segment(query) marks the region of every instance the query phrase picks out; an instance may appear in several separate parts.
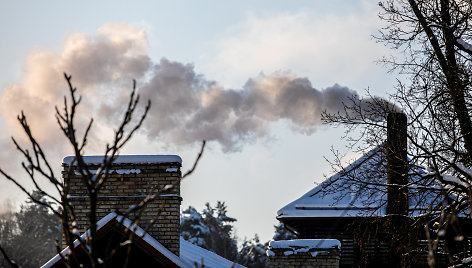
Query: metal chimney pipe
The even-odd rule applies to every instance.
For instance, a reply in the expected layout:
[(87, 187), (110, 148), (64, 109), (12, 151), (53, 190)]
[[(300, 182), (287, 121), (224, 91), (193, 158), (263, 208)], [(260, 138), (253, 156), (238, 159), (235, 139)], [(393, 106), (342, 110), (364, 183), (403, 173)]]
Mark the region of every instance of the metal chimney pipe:
[(408, 197), (408, 188), (403, 186), (408, 184), (407, 142), (407, 116), (403, 113), (389, 113), (387, 117), (387, 139), (386, 146), (387, 168), (388, 195), (387, 200), (387, 205), (386, 209), (387, 215), (395, 214), (396, 215), (408, 215), (409, 202)]

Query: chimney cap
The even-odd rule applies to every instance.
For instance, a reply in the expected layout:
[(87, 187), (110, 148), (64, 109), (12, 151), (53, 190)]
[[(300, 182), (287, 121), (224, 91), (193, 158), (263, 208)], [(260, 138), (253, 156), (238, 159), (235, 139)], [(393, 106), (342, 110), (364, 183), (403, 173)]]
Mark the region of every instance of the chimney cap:
[[(181, 164), (182, 160), (180, 156), (176, 155), (118, 155), (113, 162), (115, 164), (147, 164), (168, 163), (177, 163)], [(98, 165), (104, 162), (104, 156), (83, 156), (84, 161), (88, 165)], [(76, 164), (75, 160), (75, 156), (68, 156), (63, 159), (63, 165), (74, 165)]]
[(387, 116), (387, 118), (401, 118), (406, 120), (407, 118), (406, 114), (403, 112), (389, 112)]

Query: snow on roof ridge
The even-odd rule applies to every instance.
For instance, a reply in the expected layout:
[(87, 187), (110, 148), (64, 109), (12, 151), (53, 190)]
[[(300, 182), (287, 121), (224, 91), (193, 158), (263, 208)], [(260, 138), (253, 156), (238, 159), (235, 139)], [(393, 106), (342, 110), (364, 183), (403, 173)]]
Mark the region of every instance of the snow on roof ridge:
[(122, 222), (122, 225), (128, 228), (132, 231), (138, 236), (140, 236), (140, 237), (166, 257), (176, 264), (181, 267), (186, 267), (186, 266), (180, 258), (181, 257), (177, 256), (165, 247), (158, 241), (150, 235), (140, 227), (134, 222), (123, 216), (117, 216), (116, 218), (118, 222)]
[(327, 249), (341, 249), (341, 242), (336, 239), (296, 239), (292, 240), (269, 241), (269, 248), (266, 253), (269, 256), (273, 256), (276, 254), (271, 250), (284, 250), (283, 254), (286, 256), (292, 255), (296, 255), (300, 253), (308, 253), (315, 258), (319, 253), (330, 253)]
[[(59, 261), (68, 254), (69, 250), (69, 246), (65, 247), (60, 253), (57, 254), (47, 262), (39, 268), (47, 268), (51, 267)], [(107, 223), (116, 217), (118, 215), (114, 212), (112, 212), (107, 215), (97, 222), (97, 226), (96, 228), (97, 230), (101, 228)], [(86, 239), (86, 235), (90, 233), (88, 229), (87, 232), (83, 233), (80, 237), (81, 241)], [(73, 242), (74, 248), (78, 246), (80, 242), (79, 242), (78, 238)]]
[(269, 249), (286, 249), (290, 248), (297, 249), (295, 248), (317, 249), (321, 249), (336, 248), (341, 249), (341, 242), (336, 239), (292, 239), (294, 240), (289, 240), (269, 241)]
[[(144, 164), (165, 163), (182, 163), (181, 157), (177, 155), (118, 155), (113, 162), (115, 164)], [(100, 164), (104, 161), (104, 156), (103, 155), (99, 156), (83, 156), (85, 163), (90, 165), (95, 164)], [(67, 165), (71, 165), (75, 160), (75, 156), (68, 156), (63, 159), (63, 164)]]
[[(211, 268), (227, 267), (228, 268), (232, 267), (237, 268), (245, 268), (245, 266), (230, 261), (222, 257), (217, 254), (192, 244), (180, 237), (180, 258), (166, 248), (158, 241), (150, 235), (135, 223), (126, 217), (119, 215), (115, 212), (112, 212), (107, 215), (97, 222), (97, 230), (101, 228), (114, 219), (119, 223), (133, 232), (162, 254), (180, 267), (194, 267), (195, 260), (199, 265), (203, 259), (205, 266)], [(59, 253), (40, 268), (47, 268), (51, 267), (56, 263), (61, 260)], [(69, 246), (60, 252), (63, 257), (69, 252)], [(85, 239), (87, 234), (91, 234), (88, 229), (87, 232), (81, 235), (81, 239)], [(79, 240), (74, 240), (74, 247), (78, 246)]]

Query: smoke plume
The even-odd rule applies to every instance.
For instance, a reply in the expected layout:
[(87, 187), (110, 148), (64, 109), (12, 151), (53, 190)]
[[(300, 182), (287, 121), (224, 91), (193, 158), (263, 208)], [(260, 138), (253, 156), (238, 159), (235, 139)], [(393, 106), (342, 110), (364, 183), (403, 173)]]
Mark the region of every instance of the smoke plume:
[(187, 65), (162, 59), (154, 68), (151, 80), (139, 90), (143, 97), (153, 100), (153, 106), (145, 127), (150, 138), (159, 136), (178, 144), (187, 144), (204, 139), (217, 141), (222, 145), (224, 150), (232, 150), (237, 149), (246, 141), (263, 137), (268, 134), (270, 123), (280, 120), (285, 120), (299, 132), (310, 134), (321, 124), (321, 111), (335, 112), (342, 108), (342, 102), (356, 94), (354, 91), (336, 84), (321, 91), (313, 88), (309, 80), (305, 78), (299, 78), (289, 73), (279, 73), (268, 76), (262, 74), (247, 81), (243, 88), (238, 90), (226, 89), (214, 82), (207, 81), (195, 73), (192, 65)]
[(320, 126), (322, 110), (333, 114), (343, 109), (343, 104), (359, 97), (355, 91), (337, 84), (322, 90), (315, 89), (307, 78), (298, 77), (288, 72), (280, 72), (269, 75), (261, 74), (248, 80), (241, 89), (228, 89), (196, 73), (193, 65), (170, 61), (164, 58), (157, 63), (152, 62), (148, 54), (148, 43), (145, 31), (122, 23), (103, 25), (95, 36), (79, 34), (70, 37), (65, 43), (60, 54), (37, 50), (28, 57), (23, 81), (4, 88), (0, 97), (0, 112), (15, 136), (19, 130), (16, 116), (23, 108), (38, 139), (50, 146), (57, 146), (57, 138), (60, 134), (53, 116), (53, 107), (62, 103), (66, 90), (66, 85), (62, 78), (63, 71), (73, 75), (73, 80), (84, 100), (81, 122), (88, 117), (93, 116), (98, 119), (99, 128), (111, 129), (120, 118), (127, 99), (132, 78), (137, 80), (140, 95), (143, 100), (150, 99), (153, 105), (142, 129), (151, 141), (157, 139), (181, 145), (190, 144), (204, 139), (218, 142), (225, 151), (238, 150), (245, 142), (268, 136), (271, 123), (281, 120), (286, 121), (296, 131), (309, 135)]

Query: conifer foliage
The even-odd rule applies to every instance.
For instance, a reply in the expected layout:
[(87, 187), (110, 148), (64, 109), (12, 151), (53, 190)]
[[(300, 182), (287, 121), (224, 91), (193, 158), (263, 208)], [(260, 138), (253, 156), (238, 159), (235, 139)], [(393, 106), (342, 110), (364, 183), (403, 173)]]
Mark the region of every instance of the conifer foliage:
[(254, 238), (249, 240), (245, 239), (243, 243), (242, 242), (242, 247), (238, 255), (238, 263), (239, 263), (249, 268), (261, 268), (266, 267), (267, 259), (266, 251), (268, 247), (268, 241), (264, 244), (261, 243), (257, 234), (255, 234)]
[[(194, 244), (211, 251), (221, 256), (250, 268), (259, 268), (266, 267), (267, 263), (267, 257), (266, 252), (269, 242), (262, 243), (256, 233), (253, 238), (249, 239), (245, 238), (242, 243), (239, 253), (237, 247), (237, 239), (234, 234), (233, 224), (237, 219), (227, 216), (227, 207), (224, 202), (218, 201), (213, 208), (208, 202), (202, 212), (191, 206), (182, 211), (181, 220), (181, 236), (186, 240)], [(283, 240), (296, 239), (295, 235), (286, 229), (283, 223), (274, 226), (275, 230), (273, 240)]]
[[(21, 267), (38, 267), (46, 262), (52, 256), (56, 253), (56, 240), (60, 240), (61, 236), (61, 225), (58, 219), (45, 207), (39, 205), (27, 199), (26, 204), (22, 205), (19, 212), (8, 211), (0, 215), (0, 242), (8, 255)], [(0, 267), (10, 267), (8, 263), (0, 254)], [(36, 198), (41, 199), (42, 197), (38, 191), (33, 194)]]
[(218, 201), (214, 207), (213, 207), (207, 202), (201, 214), (193, 207), (189, 207), (182, 212), (181, 225), (181, 236), (186, 240), (194, 244), (211, 251), (231, 261), (236, 261), (238, 253), (237, 242), (233, 232), (233, 227), (232, 223), (236, 221), (236, 219), (226, 215), (227, 211), (227, 208), (224, 202)]
[(296, 239), (296, 235), (288, 230), (283, 223), (279, 223), (278, 225), (274, 225), (275, 231), (275, 233), (273, 237), (273, 240), (277, 241), (282, 240), (287, 240)]

